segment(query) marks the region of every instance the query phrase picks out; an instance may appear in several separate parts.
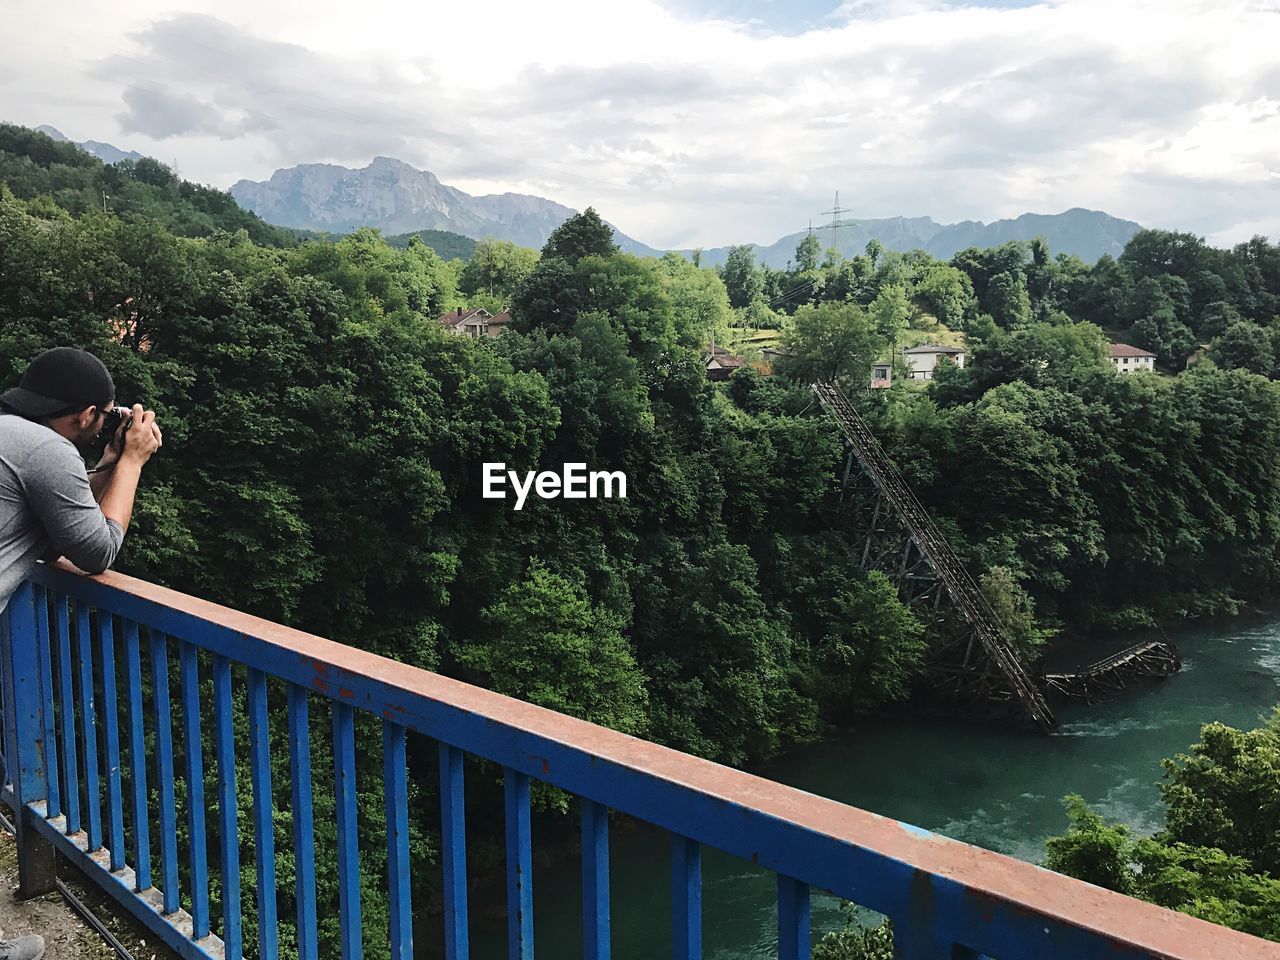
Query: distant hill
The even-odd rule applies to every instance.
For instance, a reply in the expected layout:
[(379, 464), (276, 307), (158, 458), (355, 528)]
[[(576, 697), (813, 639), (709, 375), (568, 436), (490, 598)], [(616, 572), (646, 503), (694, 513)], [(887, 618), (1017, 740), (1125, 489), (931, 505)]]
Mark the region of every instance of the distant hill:
[[(231, 195), (243, 206), (272, 223), (283, 226), (344, 233), (362, 226), (377, 227), (387, 236), (429, 230), (448, 231), (476, 239), (502, 239), (539, 250), (554, 228), (576, 212), (572, 208), (536, 196), (508, 193), (475, 197), (442, 182), (433, 174), (392, 158), (377, 157), (366, 167), (354, 169), (332, 164), (305, 164), (277, 171), (266, 181), (241, 180), (231, 187)], [(615, 229), (615, 240), (624, 251), (654, 256), (660, 252), (633, 240)]]
[(49, 125), (39, 125), (35, 130), (47, 135), (58, 142), (70, 142), (106, 163), (117, 163), (123, 160), (137, 161), (143, 159), (143, 155), (135, 151), (124, 151), (110, 144), (91, 140), (78, 142), (70, 140), (57, 129)]
[(949, 258), (959, 251), (969, 247), (993, 247), (1012, 240), (1029, 241), (1041, 235), (1048, 241), (1050, 252), (1073, 254), (1090, 263), (1104, 255), (1119, 256), (1130, 238), (1143, 228), (1138, 223), (1113, 217), (1101, 211), (1073, 208), (1059, 214), (1049, 215), (1028, 213), (1013, 219), (1003, 219), (987, 224), (977, 221), (967, 221), (943, 227), (929, 242), (925, 249), (938, 258)]
[(400, 248), (407, 247), (411, 239), (416, 236), (445, 260), (458, 259), (469, 260), (473, 254), (477, 245), (477, 240), (453, 232), (436, 230), (423, 230), (409, 233), (385, 236), (387, 243), (393, 247)]
[[(1030, 240), (1043, 235), (1053, 254), (1062, 252), (1074, 254), (1090, 264), (1106, 253), (1118, 257), (1129, 239), (1142, 228), (1135, 222), (1119, 219), (1102, 212), (1075, 208), (1054, 215), (1030, 214), (985, 224), (979, 221), (965, 221), (953, 224), (940, 224), (928, 217), (849, 220), (837, 230), (839, 250), (847, 257), (862, 253), (870, 240), (877, 240), (887, 249), (903, 252), (920, 248), (940, 259), (948, 259), (961, 250), (970, 247), (994, 247), (1011, 240)], [(754, 245), (757, 262), (781, 268), (794, 259), (796, 247), (805, 235), (805, 230), (787, 236), (767, 246)], [(729, 246), (702, 250), (701, 263), (705, 266), (718, 266), (728, 257)], [(830, 227), (814, 228), (825, 248), (831, 244)], [(680, 251), (690, 257), (692, 251)]]

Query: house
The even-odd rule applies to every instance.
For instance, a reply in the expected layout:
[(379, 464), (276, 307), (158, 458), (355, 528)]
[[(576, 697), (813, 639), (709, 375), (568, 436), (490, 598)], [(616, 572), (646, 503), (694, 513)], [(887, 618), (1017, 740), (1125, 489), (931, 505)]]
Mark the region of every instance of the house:
[(882, 389), (890, 387), (892, 383), (892, 365), (887, 361), (882, 361), (872, 364), (871, 377), (868, 385), (870, 389)]
[(438, 318), (438, 322), (446, 328), (454, 332), (461, 333), (465, 332), (465, 326), (470, 320), (473, 324), (478, 320), (482, 321), (491, 318), (492, 314), (483, 308), (473, 308), (469, 309), (459, 308)]
[(496, 315), (483, 308), (466, 309), (460, 308), (437, 318), (440, 324), (453, 332), (475, 338), (496, 336), (502, 332), (511, 319), (508, 311), (503, 311)]
[(962, 348), (950, 347), (934, 344), (923, 344), (903, 351), (904, 358), (908, 368), (910, 378), (914, 380), (928, 380), (933, 378), (935, 369), (940, 361), (944, 360), (955, 363), (959, 367), (964, 368), (965, 352)]
[(1121, 374), (1130, 374), (1141, 370), (1153, 371), (1156, 355), (1149, 351), (1128, 344), (1118, 343), (1109, 343), (1109, 354), (1114, 370)]
[(730, 353), (722, 347), (717, 347), (713, 345), (706, 361), (706, 379), (715, 382), (728, 380), (737, 369), (747, 365), (747, 361), (743, 358)]

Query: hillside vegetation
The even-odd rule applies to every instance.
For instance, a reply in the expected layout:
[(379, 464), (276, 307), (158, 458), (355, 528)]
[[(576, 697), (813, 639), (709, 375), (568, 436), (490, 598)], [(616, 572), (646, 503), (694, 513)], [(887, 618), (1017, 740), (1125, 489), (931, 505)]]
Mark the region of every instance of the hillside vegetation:
[(32, 210), (55, 220), (60, 215), (82, 216), (93, 211), (103, 211), (128, 222), (146, 221), (161, 226), (176, 236), (203, 237), (222, 232), (244, 230), (253, 242), (269, 246), (292, 246), (298, 242), (299, 233), (267, 224), (238, 205), (226, 192), (178, 179), (167, 166), (151, 158), (106, 165), (71, 142), (55, 140), (44, 133), (0, 122), (0, 179), (17, 199), (33, 202)]
[(460, 259), (469, 260), (475, 252), (478, 241), (460, 234), (438, 230), (421, 230), (412, 233), (393, 235), (386, 238), (388, 244), (398, 249), (406, 248), (414, 237), (433, 250), (444, 260)]

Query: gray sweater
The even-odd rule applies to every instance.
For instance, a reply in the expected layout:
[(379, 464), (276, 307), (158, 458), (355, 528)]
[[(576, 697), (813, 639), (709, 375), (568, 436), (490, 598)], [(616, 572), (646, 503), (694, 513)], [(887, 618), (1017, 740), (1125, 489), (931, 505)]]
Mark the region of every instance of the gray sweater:
[(89, 573), (101, 573), (115, 560), (125, 535), (120, 525), (104, 516), (92, 493), (84, 462), (75, 445), (46, 426), (9, 414), (0, 414), (0, 612), (40, 558), (64, 556)]

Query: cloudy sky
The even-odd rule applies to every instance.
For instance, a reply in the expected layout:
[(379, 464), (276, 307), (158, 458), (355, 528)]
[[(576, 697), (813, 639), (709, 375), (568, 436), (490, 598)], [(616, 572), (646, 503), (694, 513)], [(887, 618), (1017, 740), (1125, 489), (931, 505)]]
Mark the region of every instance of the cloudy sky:
[(1150, 225), (1192, 230), (1224, 245), (1260, 232), (1280, 238), (1280, 0), (949, 0), (746, 0), (502, 0), (437, 3), (398, 0), (115, 0), (0, 0), (5, 38), (0, 66), (0, 120), (56, 126), (73, 139), (97, 139), (177, 163), (183, 176), (226, 188), (240, 178), (265, 179), (278, 167), (321, 161), (361, 167), (378, 154), (404, 159), (471, 193), (525, 191), (581, 208), (591, 203), (629, 235), (659, 248), (774, 241), (831, 208), (834, 191), (856, 217), (928, 215), (945, 222), (1089, 207)]

